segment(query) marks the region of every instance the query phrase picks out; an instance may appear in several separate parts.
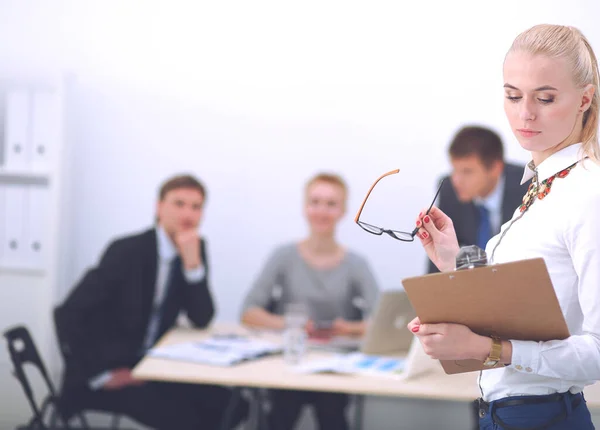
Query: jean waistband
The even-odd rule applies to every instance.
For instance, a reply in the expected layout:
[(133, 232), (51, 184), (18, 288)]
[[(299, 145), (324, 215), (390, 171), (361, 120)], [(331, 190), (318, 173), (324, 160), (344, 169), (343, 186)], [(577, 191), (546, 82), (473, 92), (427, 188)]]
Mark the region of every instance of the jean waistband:
[(558, 393), (546, 395), (533, 396), (513, 397), (498, 400), (491, 402), (486, 402), (481, 398), (477, 399), (478, 406), (485, 411), (489, 411), (490, 404), (493, 404), (495, 408), (500, 408), (513, 406), (537, 404), (557, 402), (563, 402), (566, 397), (570, 398), (573, 409), (580, 404), (583, 399), (583, 394), (581, 393), (574, 394), (570, 392), (566, 392), (564, 393)]
[(549, 404), (553, 403), (561, 406), (561, 412), (548, 420), (548, 422), (540, 426), (528, 428), (530, 430), (538, 430), (545, 429), (567, 418), (569, 414), (585, 400), (582, 393), (573, 394), (569, 392), (546, 395), (515, 397), (509, 397), (490, 402), (487, 402), (480, 398), (475, 401), (478, 405), (480, 419), (484, 419), (486, 416), (491, 414), (492, 421), (507, 430), (524, 430), (520, 427), (513, 427), (506, 424), (500, 419), (498, 415), (499, 409), (510, 407), (515, 407), (529, 405)]

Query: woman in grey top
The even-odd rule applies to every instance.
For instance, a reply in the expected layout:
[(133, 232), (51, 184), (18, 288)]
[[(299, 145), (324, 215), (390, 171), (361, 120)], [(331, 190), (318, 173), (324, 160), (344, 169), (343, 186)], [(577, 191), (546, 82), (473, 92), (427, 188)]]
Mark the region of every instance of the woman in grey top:
[[(345, 183), (338, 175), (319, 174), (307, 182), (305, 193), (305, 213), (310, 229), (309, 237), (299, 242), (278, 247), (271, 256), (245, 299), (241, 319), (247, 326), (280, 330), (284, 328), (283, 310), (288, 303), (301, 303), (307, 306), (310, 318), (306, 328), (310, 336), (323, 323), (330, 323), (332, 335), (361, 336), (365, 330), (365, 320), (374, 305), (378, 290), (374, 277), (365, 259), (357, 254), (346, 249), (335, 240), (336, 226), (345, 213), (347, 189)], [(329, 430), (348, 429), (348, 424), (345, 415), (348, 398), (343, 394), (278, 390), (273, 397), (273, 406), (270, 418), (270, 429), (293, 429), (303, 406), (309, 404), (314, 406), (320, 428)]]

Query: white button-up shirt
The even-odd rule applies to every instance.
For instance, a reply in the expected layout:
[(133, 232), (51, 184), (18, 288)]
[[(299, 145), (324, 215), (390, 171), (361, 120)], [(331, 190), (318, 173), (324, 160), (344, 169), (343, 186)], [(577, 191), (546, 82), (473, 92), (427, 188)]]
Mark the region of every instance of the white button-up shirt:
[[(509, 222), (503, 225), (501, 233), (488, 242), (486, 251), (493, 264), (542, 257), (545, 261), (554, 288), (571, 336), (567, 339), (542, 342), (511, 340), (513, 348), (512, 363), (507, 367), (483, 371), (480, 379), (484, 400), (491, 401), (509, 396), (528, 395), (540, 395), (569, 391), (576, 393), (600, 378), (600, 166), (587, 159), (577, 164), (565, 178), (556, 177), (547, 196), (542, 200), (536, 199), (519, 220), (520, 210), (516, 210), (513, 216), (514, 223)], [(539, 183), (583, 158), (580, 143), (563, 149), (544, 160), (537, 168)], [(523, 182), (530, 180), (536, 173), (526, 166)]]
[[(159, 309), (165, 297), (170, 268), (173, 261), (178, 256), (178, 251), (162, 226), (158, 225), (156, 229), (158, 253), (158, 260), (157, 275), (153, 305), (149, 321), (149, 324), (144, 343), (146, 349), (150, 348), (155, 340), (156, 333), (159, 327)], [(188, 269), (183, 271), (186, 281), (191, 284), (199, 282), (205, 277), (205, 270), (203, 265), (193, 269)]]

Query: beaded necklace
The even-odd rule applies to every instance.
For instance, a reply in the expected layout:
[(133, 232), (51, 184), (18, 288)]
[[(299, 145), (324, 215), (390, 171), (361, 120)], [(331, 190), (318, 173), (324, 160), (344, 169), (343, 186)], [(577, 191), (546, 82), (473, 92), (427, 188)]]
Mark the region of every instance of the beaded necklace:
[(565, 178), (570, 172), (579, 162), (575, 162), (575, 163), (555, 174), (544, 180), (539, 185), (537, 178), (537, 171), (531, 182), (519, 208), (521, 213), (525, 212), (533, 203), (536, 197), (540, 200), (542, 200), (550, 193), (553, 182), (556, 178)]
[(525, 213), (531, 206), (536, 199), (542, 200), (549, 194), (555, 178), (565, 178), (570, 172), (579, 162), (579, 160), (571, 165), (548, 178), (544, 180), (539, 185), (537, 171), (533, 165), (533, 162), (530, 162), (530, 169), (536, 172), (519, 208), (520, 212), (519, 216), (513, 219), (508, 226), (504, 230), (492, 250), (490, 260), (488, 261), (493, 262), (495, 252), (505, 235), (510, 229), (515, 222), (522, 218)]

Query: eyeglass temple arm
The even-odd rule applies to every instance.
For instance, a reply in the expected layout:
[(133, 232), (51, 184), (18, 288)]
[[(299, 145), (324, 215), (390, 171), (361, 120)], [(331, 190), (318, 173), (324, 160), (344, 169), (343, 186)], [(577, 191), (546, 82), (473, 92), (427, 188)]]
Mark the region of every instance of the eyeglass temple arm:
[(372, 191), (379, 181), (385, 177), (390, 175), (399, 173), (399, 169), (395, 169), (395, 170), (390, 171), (382, 175), (373, 183), (363, 201), (354, 219), (355, 223), (358, 223), (360, 216), (365, 205)]

